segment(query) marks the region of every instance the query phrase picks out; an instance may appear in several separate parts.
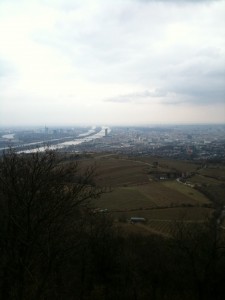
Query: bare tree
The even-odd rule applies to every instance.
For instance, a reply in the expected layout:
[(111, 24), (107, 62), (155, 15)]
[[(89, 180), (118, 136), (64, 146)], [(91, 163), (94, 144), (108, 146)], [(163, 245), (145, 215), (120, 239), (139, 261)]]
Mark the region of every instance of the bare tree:
[(70, 247), (71, 236), (76, 232), (74, 229), (79, 218), (80, 209), (87, 204), (89, 200), (100, 196), (103, 191), (94, 184), (95, 168), (91, 167), (87, 168), (83, 173), (80, 173), (78, 163), (64, 163), (57, 152), (47, 151), (43, 153), (38, 152), (30, 154), (17, 154), (11, 150), (1, 156), (0, 165), (0, 252), (1, 257), (0, 266), (0, 274), (1, 294), (0, 298), (5, 299), (41, 299), (43, 291), (48, 289), (49, 276), (53, 272), (54, 268), (63, 258)]

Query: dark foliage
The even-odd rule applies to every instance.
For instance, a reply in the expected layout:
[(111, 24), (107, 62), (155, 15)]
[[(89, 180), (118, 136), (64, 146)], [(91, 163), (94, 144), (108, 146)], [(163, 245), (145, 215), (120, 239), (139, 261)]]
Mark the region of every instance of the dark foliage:
[(225, 289), (225, 257), (224, 232), (218, 226), (216, 220), (211, 220), (206, 224), (176, 224), (173, 238), (167, 239), (154, 235), (146, 236), (121, 233), (108, 214), (93, 214), (88, 207), (88, 201), (99, 196), (103, 191), (94, 184), (95, 168), (90, 167), (80, 174), (77, 163), (63, 163), (55, 152), (38, 153), (27, 155), (18, 155), (13, 152), (9, 152), (2, 157), (0, 163), (0, 281), (0, 298), (8, 300), (44, 299), (115, 300), (171, 300), (182, 299), (195, 300), (224, 299)]

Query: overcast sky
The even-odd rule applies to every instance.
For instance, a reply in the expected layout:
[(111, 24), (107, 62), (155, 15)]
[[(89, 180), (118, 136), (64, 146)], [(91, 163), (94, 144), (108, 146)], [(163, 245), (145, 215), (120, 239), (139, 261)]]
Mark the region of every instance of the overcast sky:
[(15, 0), (0, 0), (0, 126), (19, 125), (57, 125), (96, 124), (109, 125), (113, 124), (136, 125), (179, 123), (225, 123), (225, 1), (201, 0), (164, 0), (158, 1), (148, 0)]

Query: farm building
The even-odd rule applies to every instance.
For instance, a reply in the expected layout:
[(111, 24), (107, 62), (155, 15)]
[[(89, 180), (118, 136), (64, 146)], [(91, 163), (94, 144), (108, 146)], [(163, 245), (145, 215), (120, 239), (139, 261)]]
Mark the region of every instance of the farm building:
[(140, 223), (145, 223), (146, 221), (146, 219), (142, 217), (132, 217), (131, 216), (130, 221), (131, 224)]
[(153, 176), (155, 179), (160, 180), (165, 180), (174, 179), (182, 176), (182, 173), (177, 171), (159, 172), (161, 171), (152, 171), (148, 173)]

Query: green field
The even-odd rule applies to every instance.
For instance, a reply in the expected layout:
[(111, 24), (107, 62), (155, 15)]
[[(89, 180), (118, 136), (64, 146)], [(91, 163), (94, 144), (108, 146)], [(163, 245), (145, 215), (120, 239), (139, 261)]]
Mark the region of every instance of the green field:
[[(179, 223), (182, 222), (186, 224), (192, 224), (198, 222), (203, 222), (207, 221), (212, 214), (213, 210), (208, 208), (172, 208), (168, 209), (163, 209), (141, 210), (125, 212), (115, 212), (111, 214), (115, 219), (119, 220), (119, 224), (123, 227), (122, 228), (134, 233), (143, 232), (146, 234), (156, 233), (157, 234), (161, 234), (166, 236), (170, 236), (174, 231)], [(146, 218), (146, 223), (142, 224), (129, 224), (129, 219), (136, 216)]]
[(114, 212), (110, 213), (116, 218), (119, 219), (129, 219), (132, 217), (142, 217), (146, 218), (147, 222), (154, 220), (157, 221), (176, 221), (180, 220), (197, 221), (201, 221), (205, 220), (209, 217), (213, 210), (209, 208), (186, 207), (184, 208), (169, 208), (141, 210), (137, 210), (121, 212)]
[(170, 181), (166, 182), (152, 182), (147, 184), (131, 186), (127, 187), (122, 187), (114, 188), (112, 192), (103, 195), (100, 199), (95, 202), (97, 206), (107, 208), (111, 210), (124, 210), (144, 208), (159, 207), (186, 206), (185, 205), (199, 206), (203, 204), (208, 204), (209, 200), (202, 194), (196, 190), (175, 181)]
[[(186, 180), (189, 183), (206, 186), (210, 193), (214, 193), (219, 200), (224, 201), (224, 193), (223, 169), (218, 167), (219, 171), (217, 174), (215, 166), (205, 168), (201, 168), (200, 164), (184, 161), (180, 161), (147, 157), (130, 158), (111, 156), (96, 156), (98, 157), (83, 161), (83, 167), (91, 163), (95, 163), (97, 167), (97, 184), (101, 186), (107, 186), (112, 188), (112, 192), (104, 194), (99, 198), (91, 202), (91, 206), (95, 208), (103, 208), (108, 210), (114, 219), (122, 223), (125, 229), (132, 225), (126, 221), (135, 216), (146, 218), (146, 224), (139, 224), (137, 230), (145, 230), (147, 232), (156, 232), (168, 235), (175, 221), (182, 220), (186, 222), (201, 222), (207, 219), (213, 213), (212, 204), (206, 193), (202, 193), (198, 190), (190, 186), (177, 181), (175, 177), (173, 180), (156, 180), (150, 176), (150, 172), (156, 170), (160, 172), (169, 172), (173, 171), (184, 172), (191, 172), (191, 177)], [(159, 162), (157, 168), (152, 166), (155, 161)]]
[(153, 164), (154, 162), (158, 162), (158, 167), (163, 169), (172, 170), (176, 170), (182, 172), (192, 172), (196, 171), (199, 167), (199, 164), (187, 161), (183, 161), (172, 159), (167, 159), (156, 157), (141, 157), (137, 159), (139, 160), (150, 164)]
[(182, 194), (187, 197), (188, 197), (188, 201), (189, 203), (194, 205), (201, 204), (206, 204), (210, 203), (209, 199), (201, 193), (195, 189), (183, 184), (176, 181), (166, 181), (161, 184), (164, 185), (169, 188), (174, 192), (176, 191), (177, 192)]
[(191, 183), (195, 184), (199, 184), (202, 185), (200, 184), (213, 185), (217, 185), (219, 183), (217, 179), (210, 177), (205, 176), (198, 174), (197, 174), (193, 176), (188, 180)]
[(207, 168), (204, 168), (199, 171), (200, 174), (207, 177), (215, 178), (215, 179), (224, 181), (225, 179), (225, 167), (217, 166), (219, 167), (211, 166), (213, 167), (208, 166)]
[(98, 177), (97, 175), (97, 181), (98, 185), (115, 187), (118, 186), (126, 186), (134, 184), (139, 184), (148, 182), (149, 178), (147, 171), (147, 166), (143, 163), (141, 163), (125, 159), (118, 159), (108, 157), (110, 158), (99, 158), (95, 160), (87, 160), (81, 163), (84, 167), (91, 163), (95, 163), (96, 165)]

